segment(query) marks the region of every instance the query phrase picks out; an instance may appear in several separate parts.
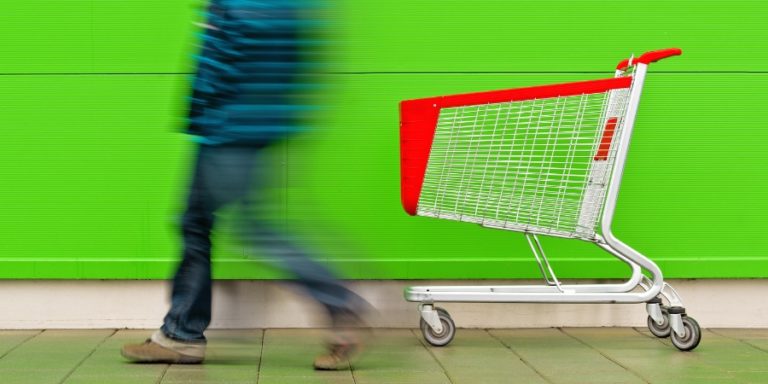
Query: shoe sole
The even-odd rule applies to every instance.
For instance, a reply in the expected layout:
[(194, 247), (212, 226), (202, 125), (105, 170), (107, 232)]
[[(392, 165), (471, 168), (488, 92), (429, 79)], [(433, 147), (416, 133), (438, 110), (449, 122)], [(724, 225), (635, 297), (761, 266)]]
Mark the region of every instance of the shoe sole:
[(180, 357), (172, 359), (166, 358), (159, 358), (151, 356), (137, 355), (132, 355), (127, 353), (123, 350), (121, 350), (121, 355), (125, 358), (135, 363), (146, 364), (201, 364), (204, 359), (195, 357), (189, 356), (180, 355)]

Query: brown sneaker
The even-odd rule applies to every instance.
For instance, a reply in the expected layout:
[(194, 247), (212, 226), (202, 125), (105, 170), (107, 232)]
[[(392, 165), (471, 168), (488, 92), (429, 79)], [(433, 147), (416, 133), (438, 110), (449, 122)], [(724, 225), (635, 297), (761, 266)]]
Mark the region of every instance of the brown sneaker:
[(341, 370), (350, 368), (350, 361), (359, 355), (362, 350), (362, 345), (358, 342), (346, 342), (344, 343), (335, 343), (329, 344), (327, 352), (317, 357), (314, 361), (314, 368), (317, 370)]
[(205, 343), (192, 343), (182, 342), (171, 339), (164, 335), (161, 331), (156, 331), (151, 338), (140, 344), (130, 344), (124, 345), (121, 351), (122, 356), (133, 362), (140, 363), (189, 364), (199, 364), (203, 362), (205, 354)]

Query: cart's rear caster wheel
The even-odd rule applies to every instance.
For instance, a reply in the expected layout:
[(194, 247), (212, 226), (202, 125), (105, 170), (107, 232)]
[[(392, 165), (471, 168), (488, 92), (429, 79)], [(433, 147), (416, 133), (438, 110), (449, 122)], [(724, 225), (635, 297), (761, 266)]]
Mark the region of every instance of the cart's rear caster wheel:
[(685, 335), (681, 338), (674, 332), (671, 333), (671, 340), (673, 345), (681, 351), (689, 351), (694, 349), (699, 343), (701, 339), (701, 331), (697, 322), (692, 317), (683, 316), (682, 318), (683, 326), (685, 330)]
[(423, 318), (420, 321), (420, 327), (425, 340), (431, 345), (439, 347), (449, 344), (455, 336), (455, 325), (447, 311), (441, 308), (435, 308), (435, 310), (438, 314), (439, 319), (442, 325), (442, 332), (436, 333)]
[(647, 324), (650, 331), (653, 335), (660, 338), (664, 338), (669, 337), (672, 332), (668, 312), (666, 308), (660, 308), (663, 316), (663, 320), (662, 324), (658, 324), (650, 315), (647, 319)]

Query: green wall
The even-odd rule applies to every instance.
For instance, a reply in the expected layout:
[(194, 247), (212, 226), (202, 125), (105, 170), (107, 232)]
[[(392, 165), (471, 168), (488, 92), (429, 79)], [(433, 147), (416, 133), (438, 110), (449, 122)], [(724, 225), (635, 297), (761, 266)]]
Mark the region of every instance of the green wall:
[[(668, 47), (682, 47), (684, 55), (650, 67), (615, 219), (615, 232), (621, 239), (658, 262), (668, 277), (768, 277), (768, 236), (764, 236), (768, 156), (766, 94), (768, 87), (768, 3), (757, 1), (646, 1), (642, 2), (558, 1), (345, 0), (337, 2), (340, 57), (332, 70), (334, 96), (324, 129), (296, 138), (272, 151), (286, 160), (275, 196), (287, 205), (290, 224), (349, 278), (529, 278), (539, 276), (522, 234), (488, 229), (470, 224), (406, 216), (399, 204), (398, 101), (409, 98), (609, 77), (615, 64), (630, 53)], [(0, 0), (0, 278), (168, 278), (177, 261), (179, 246), (175, 228), (193, 147), (179, 131), (181, 103), (186, 90), (198, 0), (153, 0)], [(547, 238), (543, 244), (563, 277), (622, 277), (627, 268), (589, 243)], [(279, 274), (266, 265), (247, 262), (247, 252), (229, 238), (226, 224), (219, 233), (214, 272), (218, 278), (278, 278)]]

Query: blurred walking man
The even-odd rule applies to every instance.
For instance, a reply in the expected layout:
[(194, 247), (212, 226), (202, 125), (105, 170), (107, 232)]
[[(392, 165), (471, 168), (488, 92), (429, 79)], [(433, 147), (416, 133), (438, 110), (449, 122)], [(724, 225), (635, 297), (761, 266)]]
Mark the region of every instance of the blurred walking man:
[(312, 260), (304, 250), (268, 222), (263, 213), (269, 206), (258, 189), (275, 169), (267, 160), (264, 148), (292, 133), (300, 131), (313, 111), (318, 84), (311, 72), (319, 68), (325, 38), (318, 32), (325, 23), (318, 16), (319, 6), (310, 0), (212, 0), (208, 8), (202, 51), (198, 59), (189, 114), (188, 130), (199, 142), (192, 179), (182, 223), (183, 258), (173, 280), (171, 306), (162, 326), (145, 343), (124, 346), (121, 353), (129, 360), (142, 363), (202, 363), (205, 356), (206, 339), (204, 333), (211, 320), (211, 235), (216, 213), (220, 208), (233, 205), (240, 207), (243, 219), (238, 229), (248, 243), (279, 260), (280, 266), (295, 276), (298, 283), (328, 311), (335, 333), (327, 352), (315, 359), (315, 369), (336, 369), (347, 367), (349, 358), (359, 350), (359, 341), (351, 329), (361, 325), (357, 312), (363, 304), (362, 300), (343, 286), (325, 266)]

